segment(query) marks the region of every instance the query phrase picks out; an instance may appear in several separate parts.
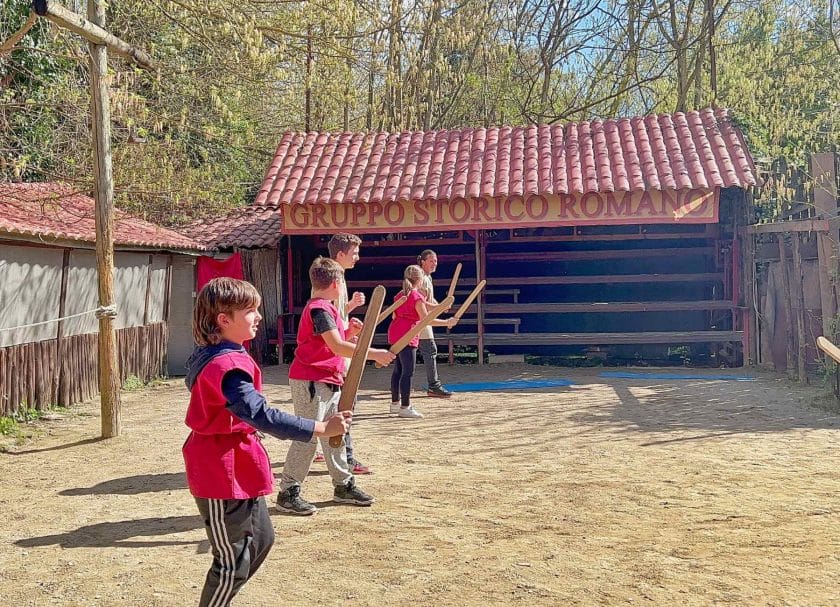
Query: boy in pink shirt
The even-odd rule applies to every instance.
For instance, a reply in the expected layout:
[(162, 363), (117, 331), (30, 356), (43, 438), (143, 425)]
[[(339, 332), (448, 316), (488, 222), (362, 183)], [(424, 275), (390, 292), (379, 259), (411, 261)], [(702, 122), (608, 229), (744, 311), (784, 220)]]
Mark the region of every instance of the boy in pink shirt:
[(243, 342), (254, 338), (261, 317), (258, 311), (260, 296), (250, 283), (232, 278), (216, 278), (207, 283), (198, 294), (193, 317), (193, 333), (197, 346), (187, 364), (186, 384), (191, 393), (185, 422), (191, 431), (182, 448), (188, 485), (204, 521), (213, 556), (199, 602), (200, 607), (226, 607), (244, 584), (259, 568), (274, 542), (274, 533), (263, 496), (273, 493), (273, 477), (269, 459), (256, 431), (260, 431), (282, 439), (308, 441), (315, 437), (344, 435), (353, 416), (350, 412), (334, 415), (323, 421), (302, 418), (268, 407), (263, 395), (260, 369), (242, 346)]
[[(347, 327), (333, 302), (337, 300), (344, 281), (344, 270), (334, 259), (319, 257), (311, 265), (309, 274), (313, 295), (302, 311), (297, 336), (297, 346), (294, 359), (289, 369), (289, 382), (295, 414), (322, 420), (336, 412), (345, 373), (345, 359), (353, 356), (355, 345), (351, 340), (360, 330), (363, 323), (353, 318)], [(318, 508), (301, 497), (301, 487), (309, 472), (316, 450), (315, 439), (308, 442), (291, 443), (280, 478), (280, 489), (277, 499), (277, 510), (298, 515), (312, 515)], [(355, 479), (348, 464), (345, 446), (335, 449), (322, 439), (321, 446), (334, 487), (333, 501), (360, 506), (371, 506), (375, 500), (356, 486)], [(366, 357), (384, 366), (390, 364), (395, 355), (386, 350), (370, 348)]]

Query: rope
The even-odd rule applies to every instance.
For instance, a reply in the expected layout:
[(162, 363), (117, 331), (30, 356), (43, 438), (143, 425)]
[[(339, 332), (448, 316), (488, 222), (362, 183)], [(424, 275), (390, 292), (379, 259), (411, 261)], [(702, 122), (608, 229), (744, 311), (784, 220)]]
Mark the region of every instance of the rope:
[(29, 328), (53, 323), (65, 320), (81, 317), (90, 314), (94, 314), (98, 319), (105, 318), (117, 318), (117, 309), (115, 304), (108, 306), (102, 306), (79, 313), (58, 318), (19, 326), (4, 328), (0, 328), (0, 332)]

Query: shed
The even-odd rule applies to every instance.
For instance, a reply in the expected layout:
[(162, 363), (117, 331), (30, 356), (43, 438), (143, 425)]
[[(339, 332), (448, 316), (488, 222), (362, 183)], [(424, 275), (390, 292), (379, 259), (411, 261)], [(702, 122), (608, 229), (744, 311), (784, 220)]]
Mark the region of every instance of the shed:
[[(95, 245), (94, 200), (73, 186), (65, 183), (0, 183), (0, 400), (0, 415), (8, 415), (22, 406), (40, 408), (56, 405), (66, 406), (97, 394), (98, 324), (94, 312), (99, 302)], [(180, 371), (192, 347), (191, 325), (193, 261), (205, 248), (184, 235), (117, 211), (114, 224), (116, 321), (120, 381), (133, 374), (144, 381)]]
[(280, 211), (286, 256), (285, 340), (294, 340), (295, 319), (308, 293), (306, 268), (333, 232), (346, 231), (363, 235), (362, 259), (348, 277), (348, 287), (365, 289), (380, 283), (396, 291), (403, 268), (425, 247), (438, 251), (438, 284), (447, 282), (458, 262), (465, 266), (460, 284), (466, 287), (486, 278), (488, 287), (462, 323), (447, 338), (451, 345), (474, 346), (482, 355), (486, 351), (609, 357), (737, 364), (748, 339), (751, 310), (744, 306), (740, 228), (750, 222), (750, 188), (756, 184), (754, 165), (742, 135), (727, 109), (706, 110), (562, 124), (393, 133), (287, 133), (282, 136), (254, 205)]

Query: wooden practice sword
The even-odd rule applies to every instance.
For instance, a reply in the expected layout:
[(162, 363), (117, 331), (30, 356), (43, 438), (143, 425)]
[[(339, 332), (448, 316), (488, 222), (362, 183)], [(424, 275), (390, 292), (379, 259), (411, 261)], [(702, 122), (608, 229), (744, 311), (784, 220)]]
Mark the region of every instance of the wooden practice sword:
[(419, 321), (411, 330), (404, 335), (394, 344), (388, 350), (396, 355), (403, 349), (433, 321), (441, 314), (447, 310), (454, 302), (454, 297), (447, 297), (444, 301), (430, 309), (424, 318)]
[(377, 325), (381, 323), (393, 313), (406, 301), (407, 297), (403, 294), (401, 297), (380, 313), (377, 319), (376, 323)]
[(473, 302), (477, 297), (486, 284), (486, 280), (481, 280), (476, 286), (453, 316), (459, 320), (466, 312), (468, 308)]
[(819, 348), (831, 357), (835, 362), (840, 363), (840, 348), (839, 348), (826, 338), (822, 336), (819, 336), (816, 341)]
[(456, 266), (447, 294), (447, 297), (454, 297), (455, 292), (457, 284), (462, 268), (462, 263), (459, 262)]
[[(374, 290), (366, 311), (363, 328), (358, 337), (356, 344), (339, 398), (338, 412), (352, 410), (354, 405), (356, 395), (362, 379), (368, 352), (373, 339), (377, 323), (376, 322), (385, 299), (386, 289), (380, 284)], [(343, 436), (334, 436), (329, 439), (330, 447), (339, 448), (343, 443)]]

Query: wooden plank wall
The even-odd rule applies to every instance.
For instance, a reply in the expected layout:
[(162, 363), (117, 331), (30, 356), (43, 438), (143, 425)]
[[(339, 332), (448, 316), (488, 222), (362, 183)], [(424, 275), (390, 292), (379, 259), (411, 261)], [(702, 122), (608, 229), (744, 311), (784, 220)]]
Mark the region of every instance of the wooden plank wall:
[[(91, 398), (98, 394), (98, 347), (96, 333), (63, 337), (60, 344), (55, 339), (0, 348), (0, 415), (11, 415), (21, 407), (43, 410), (55, 406), (68, 406)], [(160, 322), (140, 327), (125, 328), (117, 331), (117, 345), (121, 385), (130, 374), (146, 382), (166, 374), (166, 349), (168, 330), (166, 323)]]

